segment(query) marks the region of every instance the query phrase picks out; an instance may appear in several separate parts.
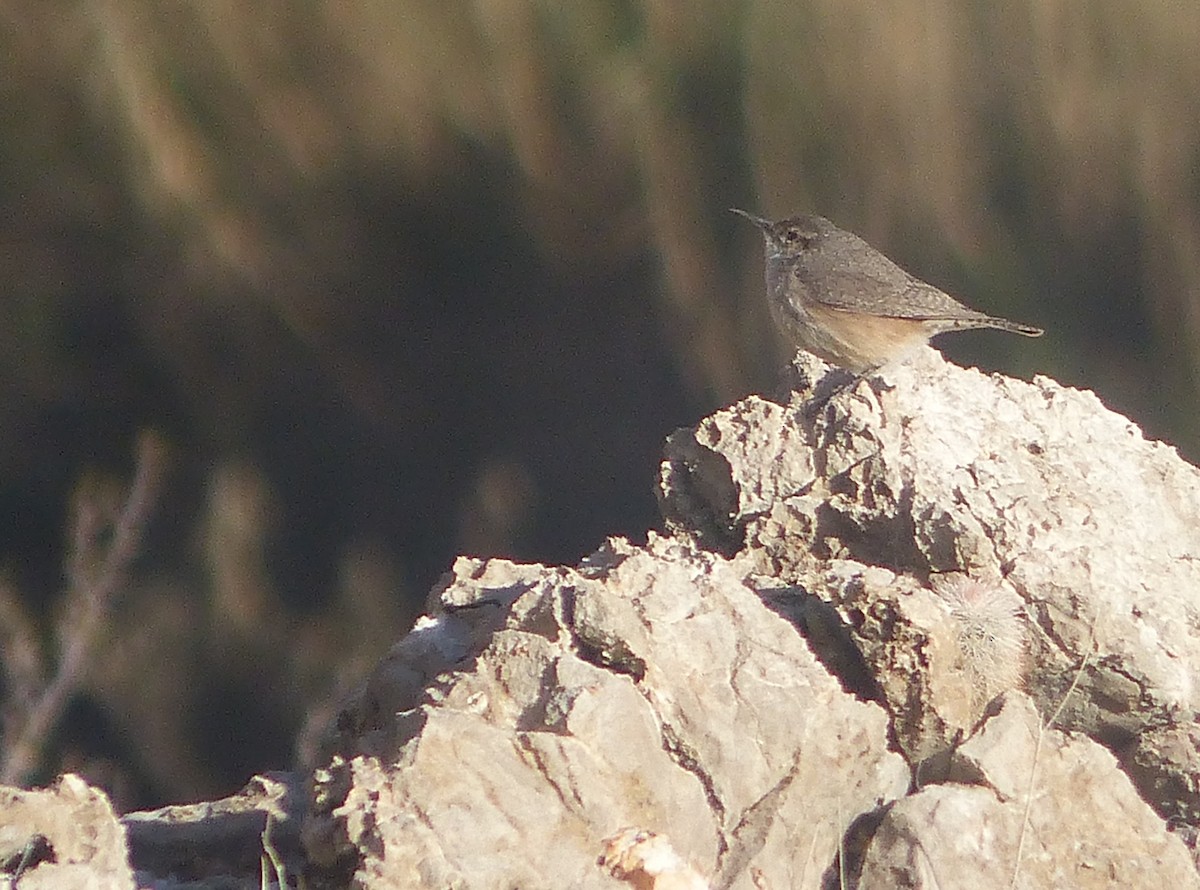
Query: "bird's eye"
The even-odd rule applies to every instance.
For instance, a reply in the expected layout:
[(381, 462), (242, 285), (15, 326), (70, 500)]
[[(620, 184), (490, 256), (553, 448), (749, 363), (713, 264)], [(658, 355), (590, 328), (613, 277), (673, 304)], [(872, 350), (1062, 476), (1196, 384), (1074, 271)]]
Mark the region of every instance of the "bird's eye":
[(812, 235), (794, 227), (786, 230), (784, 234), (784, 241), (789, 245), (795, 247), (807, 248), (811, 246), (814, 240)]

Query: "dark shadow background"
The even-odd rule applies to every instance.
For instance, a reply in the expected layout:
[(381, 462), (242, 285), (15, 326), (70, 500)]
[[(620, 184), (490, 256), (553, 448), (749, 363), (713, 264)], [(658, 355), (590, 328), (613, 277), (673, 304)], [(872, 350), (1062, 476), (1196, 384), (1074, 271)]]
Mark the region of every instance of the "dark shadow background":
[(73, 769), (111, 790), (120, 809), (221, 794), (308, 751), (335, 704), (419, 614), (425, 592), (458, 553), (570, 564), (615, 533), (639, 538), (658, 521), (653, 492), (662, 438), (745, 393), (769, 391), (787, 354), (774, 343), (762, 296), (759, 235), (725, 209), (736, 205), (771, 216), (820, 211), (974, 307), (1047, 328), (1041, 341), (974, 332), (941, 342), (952, 360), (1087, 388), (1194, 461), (1200, 449), (1195, 403), (1200, 325), (1200, 6), (1007, 0), (992, 3), (902, 2), (853, 9), (832, 0), (663, 3), (514, 0), (219, 4), (154, 0), (12, 1), (0, 9), (0, 569), (34, 619), (52, 667), (70, 494), (85, 473), (127, 481), (137, 432), (157, 430), (171, 447), (171, 472), (133, 576), (116, 603), (95, 663), (30, 782)]

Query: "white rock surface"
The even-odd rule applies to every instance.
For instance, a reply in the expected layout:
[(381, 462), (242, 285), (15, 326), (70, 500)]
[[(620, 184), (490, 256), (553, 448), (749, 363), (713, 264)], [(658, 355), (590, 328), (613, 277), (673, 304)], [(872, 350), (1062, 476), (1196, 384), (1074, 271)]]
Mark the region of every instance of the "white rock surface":
[(1088, 738), (1045, 729), (1029, 698), (1013, 692), (998, 715), (993, 717), (957, 751), (949, 782), (923, 788), (891, 807), (872, 839), (860, 878), (860, 887), (916, 888), (977, 887), (1052, 888), (1196, 888), (1200, 883), (1190, 855), (1178, 837), (1165, 831), (1162, 821), (1140, 797), (1108, 751)]
[(359, 886), (655, 886), (670, 879), (719, 887), (1198, 887), (1189, 842), (1197, 819), (1194, 679), (1200, 659), (1195, 593), (1200, 587), (1200, 473), (1086, 395), (1041, 379), (1025, 383), (953, 367), (929, 351), (813, 411), (803, 393), (831, 383), (815, 360), (797, 359), (798, 396), (787, 406), (753, 396), (670, 438), (661, 479), (661, 502), (673, 539), (652, 536), (646, 548), (615, 540), (576, 570), (461, 560), (432, 601), (430, 618), (399, 646), (345, 713), (332, 765), (319, 776), (306, 838), (310, 857)]
[(0, 786), (0, 861), (5, 867), (0, 876), (0, 887), (17, 885), (23, 890), (131, 890), (136, 885), (128, 860), (124, 829), (118, 821), (106, 796), (75, 775), (66, 774), (51, 788), (32, 791)]
[[(1200, 888), (1194, 849), (1199, 816), (1200, 472), (1083, 393), (1040, 379), (1027, 383), (953, 367), (930, 350), (814, 410), (804, 399), (834, 382), (820, 363), (800, 356), (790, 404), (750, 397), (669, 438), (659, 495), (671, 538), (651, 533), (645, 547), (614, 539), (574, 569), (460, 558), (430, 598), (427, 612), (341, 712), (297, 838), (295, 780), (262, 784), (180, 826), (181, 809), (125, 818), (155, 886), (174, 887), (180, 837), (222, 838), (207, 858), (225, 870), (206, 887), (258, 879), (238, 862), (259, 849), (264, 819), (279, 819), (282, 861), (311, 888), (642, 888), (648, 890), (831, 888)], [(5, 824), (27, 840), (36, 813)]]
[[(309, 853), (328, 866), (350, 856), (356, 878), (363, 886), (620, 886), (598, 861), (608, 838), (632, 825), (665, 839), (691, 870), (725, 886), (751, 888), (753, 872), (776, 887), (815, 886), (836, 853), (840, 836), (857, 816), (907, 792), (910, 773), (900, 757), (888, 750), (884, 710), (849, 696), (815, 658), (797, 631), (743, 583), (747, 567), (654, 535), (645, 549), (613, 540), (577, 571), (460, 559), (438, 597), (437, 618), (423, 633), (445, 633), (464, 645), (460, 662), (423, 693), (407, 686), (400, 701), (388, 678), (411, 676), (412, 644), (400, 644), (359, 701), (341, 758), (318, 778), (317, 808), (307, 834)], [(399, 721), (373, 718), (393, 709), (401, 713)]]
[[(944, 622), (945, 599), (933, 593), (938, 573), (958, 573), (1021, 599), (1028, 620), (1022, 680), (1046, 715), (1063, 706), (1058, 725), (1085, 732), (1123, 757), (1142, 792), (1161, 814), (1194, 826), (1200, 817), (1200, 776), (1193, 727), (1200, 697), (1200, 473), (1166, 445), (1146, 441), (1128, 420), (1105, 409), (1094, 396), (1039, 378), (1029, 383), (952, 366), (927, 349), (914, 360), (835, 398), (825, 410), (809, 417), (799, 400), (786, 407), (752, 397), (672, 436), (662, 480), (664, 512), (679, 534), (755, 558), (762, 576), (835, 607), (895, 718), (898, 740), (913, 761), (938, 755), (979, 716), (977, 706), (963, 711), (962, 695), (938, 695), (956, 682), (939, 669), (962, 650), (961, 629)], [(799, 383), (820, 377), (825, 366), (801, 354), (796, 363)]]

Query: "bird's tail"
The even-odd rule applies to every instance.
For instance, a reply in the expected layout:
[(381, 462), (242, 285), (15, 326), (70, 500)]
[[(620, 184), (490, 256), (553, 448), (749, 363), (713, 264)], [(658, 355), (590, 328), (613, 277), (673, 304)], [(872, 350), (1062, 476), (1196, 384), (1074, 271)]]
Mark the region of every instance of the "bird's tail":
[(984, 323), (989, 327), (1030, 337), (1038, 337), (1044, 335), (1044, 330), (1036, 327), (1017, 323), (1004, 319), (993, 317), (988, 317)]
[(1002, 318), (973, 313), (969, 315), (936, 320), (936, 331), (946, 331), (991, 328), (1014, 333), (1029, 337), (1039, 337), (1045, 333), (1042, 329), (1035, 327), (1016, 323)]

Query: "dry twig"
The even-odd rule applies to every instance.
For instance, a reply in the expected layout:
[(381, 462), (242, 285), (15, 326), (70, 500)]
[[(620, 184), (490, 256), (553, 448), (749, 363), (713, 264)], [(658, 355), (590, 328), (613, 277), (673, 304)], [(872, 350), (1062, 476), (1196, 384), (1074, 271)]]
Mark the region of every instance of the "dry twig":
[(67, 592), (58, 635), (62, 647), (56, 670), (15, 720), (11, 739), (7, 739), (0, 765), (0, 783), (17, 784), (26, 779), (37, 766), (47, 738), (61, 716), (70, 697), (80, 686), (105, 616), (127, 578), (129, 567), (138, 552), (144, 529), (155, 502), (166, 463), (165, 446), (157, 436), (146, 432), (139, 437), (135, 475), (127, 497), (116, 515), (106, 518), (97, 498), (79, 495), (72, 516), (72, 540), (67, 562)]

